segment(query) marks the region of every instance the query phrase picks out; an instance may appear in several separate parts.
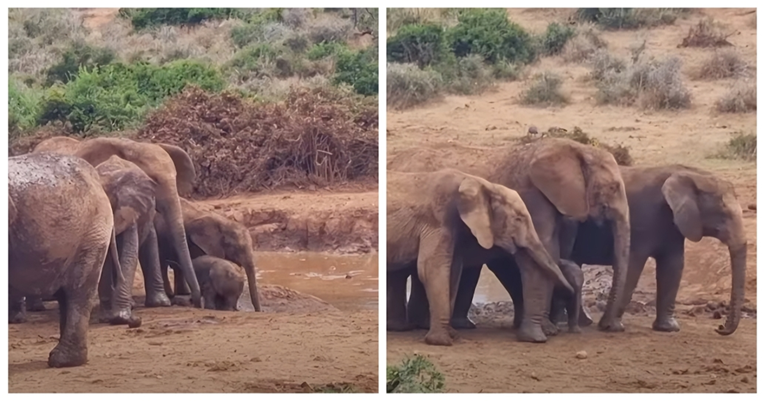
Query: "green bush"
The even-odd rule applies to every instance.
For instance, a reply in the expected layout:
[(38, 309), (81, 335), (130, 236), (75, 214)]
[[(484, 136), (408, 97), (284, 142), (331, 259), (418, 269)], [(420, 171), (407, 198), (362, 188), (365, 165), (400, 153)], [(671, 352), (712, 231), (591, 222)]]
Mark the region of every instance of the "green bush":
[(231, 28), (231, 36), (232, 40), (237, 47), (242, 48), (254, 43), (261, 43), (266, 42), (270, 43), (278, 41), (289, 35), (292, 32), (288, 26), (283, 24), (277, 19), (280, 15), (269, 12), (255, 13), (250, 22)]
[(271, 75), (273, 74), (272, 64), (275, 63), (276, 58), (283, 54), (282, 49), (274, 47), (269, 44), (260, 44), (247, 47), (236, 53), (232, 59), (226, 64), (225, 69), (229, 71), (233, 71), (237, 74), (241, 76), (257, 77)]
[(95, 126), (107, 132), (126, 128), (138, 122), (149, 108), (157, 106), (166, 97), (179, 93), (190, 83), (211, 91), (223, 90), (224, 82), (217, 70), (197, 62), (182, 60), (159, 66), (143, 63), (128, 65), (118, 63), (97, 68), (91, 71), (81, 68), (76, 77), (65, 84), (56, 85), (49, 89), (42, 100), (39, 123), (43, 124), (53, 121), (60, 121), (71, 124), (72, 130), (76, 132), (86, 132)]
[(757, 151), (757, 138), (756, 134), (746, 134), (739, 132), (726, 143), (724, 150), (719, 156), (726, 158), (740, 159), (748, 161), (756, 161)]
[(308, 59), (313, 61), (328, 57), (333, 57), (348, 50), (347, 47), (344, 43), (336, 42), (321, 42), (313, 46), (308, 50), (307, 55)]
[(583, 8), (576, 11), (576, 15), (579, 20), (596, 23), (605, 29), (637, 29), (647, 27), (653, 27), (673, 24), (679, 16), (687, 11), (687, 9), (671, 8)]
[(40, 90), (28, 87), (12, 76), (9, 80), (8, 95), (9, 99), (8, 108), (8, 118), (9, 140), (15, 139), (19, 132), (32, 128), (36, 126), (41, 113), (41, 101), (44, 93)]
[(65, 50), (60, 61), (49, 68), (46, 73), (46, 84), (49, 86), (56, 82), (66, 83), (76, 75), (81, 67), (90, 72), (95, 67), (110, 64), (115, 58), (115, 54), (112, 50), (105, 48), (92, 47), (82, 42), (74, 42), (69, 48)]
[(443, 27), (437, 24), (432, 23), (418, 24), (405, 25), (399, 29), (395, 36), (388, 38), (387, 43), (387, 62), (411, 63), (415, 63), (421, 68), (439, 62), (444, 56), (448, 50), (446, 44), (445, 31)]
[(536, 55), (531, 36), (517, 24), (510, 22), (505, 9), (465, 9), (459, 15), (458, 24), (448, 32), (450, 46), (456, 57), (463, 57), (472, 54), (479, 54), (492, 64), (500, 60), (504, 60), (514, 63), (526, 63), (532, 61)]
[(418, 68), (416, 64), (396, 63), (388, 63), (386, 72), (387, 74), (386, 87), (386, 100), (388, 105), (393, 108), (400, 109), (408, 108), (428, 101), (439, 96), (443, 83), (443, 79), (440, 73), (430, 68), (422, 69)]
[(542, 46), (545, 53), (549, 55), (555, 55), (561, 52), (568, 41), (575, 35), (575, 31), (572, 27), (566, 26), (556, 23), (552, 23), (547, 26), (547, 29), (542, 39)]
[(388, 366), (386, 370), (386, 393), (440, 393), (444, 392), (444, 377), (429, 360), (419, 354), (411, 358), (407, 358), (398, 365), (392, 366)]
[(122, 8), (119, 12), (120, 16), (130, 20), (134, 28), (138, 30), (160, 25), (195, 25), (211, 19), (226, 19), (240, 16), (240, 10), (232, 8), (149, 8), (127, 9)]
[(494, 72), (491, 67), (486, 64), (482, 56), (474, 54), (461, 58), (455, 58), (453, 55), (445, 61), (434, 67), (442, 76), (449, 92), (465, 95), (475, 94), (480, 93), (487, 89), (494, 81)]
[(377, 94), (379, 90), (378, 81), (378, 49), (375, 45), (362, 51), (356, 52), (348, 51), (338, 54), (336, 65), (335, 74), (333, 80), (335, 84), (344, 83), (352, 86), (357, 93), (368, 96)]

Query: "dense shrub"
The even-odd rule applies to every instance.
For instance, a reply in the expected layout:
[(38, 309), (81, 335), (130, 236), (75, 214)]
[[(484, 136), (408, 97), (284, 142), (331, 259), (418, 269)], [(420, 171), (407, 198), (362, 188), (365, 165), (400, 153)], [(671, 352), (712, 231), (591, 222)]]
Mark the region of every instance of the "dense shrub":
[(244, 80), (266, 76), (276, 75), (275, 68), (276, 59), (281, 56), (284, 52), (282, 48), (273, 46), (269, 44), (258, 44), (247, 47), (236, 53), (232, 59), (225, 65), (224, 69), (230, 73), (235, 75)]
[(746, 134), (739, 132), (732, 137), (726, 144), (724, 150), (718, 155), (724, 158), (742, 159), (748, 161), (756, 161), (757, 155), (757, 138), (756, 134)]
[(297, 8), (293, 9), (284, 9), (281, 14), (282, 20), (286, 25), (294, 29), (302, 27), (312, 16), (312, 10), (304, 8)]
[(357, 93), (364, 95), (376, 95), (379, 89), (378, 82), (378, 54), (377, 47), (374, 46), (362, 51), (348, 51), (338, 54), (336, 64), (335, 75), (333, 79), (335, 83), (344, 83), (352, 86)]
[(409, 63), (415, 63), (421, 68), (439, 62), (448, 51), (446, 44), (445, 31), (441, 25), (431, 23), (427, 24), (413, 24), (404, 26), (393, 36), (388, 38), (387, 43), (387, 60), (390, 62)]
[(449, 31), (448, 40), (450, 46), (456, 57), (463, 57), (472, 54), (479, 54), (490, 63), (494, 63), (500, 60), (506, 60), (515, 63), (524, 63), (532, 61), (536, 56), (531, 36), (517, 24), (510, 22), (505, 9), (465, 9), (459, 15), (457, 25)]
[(432, 362), (420, 355), (404, 359), (400, 364), (392, 366), (387, 366), (386, 373), (386, 393), (439, 393), (444, 392), (444, 384), (445, 380), (443, 374), (436, 369)]
[(626, 66), (625, 61), (618, 57), (612, 55), (611, 53), (604, 49), (598, 49), (589, 57), (589, 63), (591, 67), (591, 70), (588, 77), (597, 81), (602, 80), (609, 73), (619, 73), (625, 70)]
[(527, 105), (544, 106), (549, 106), (560, 105), (568, 103), (568, 99), (561, 91), (562, 79), (557, 74), (547, 71), (535, 76), (532, 82), (526, 90), (522, 93), (521, 98), (522, 103)]
[(74, 132), (84, 132), (96, 127), (106, 131), (120, 130), (138, 122), (149, 108), (156, 106), (166, 97), (179, 93), (187, 84), (195, 84), (207, 90), (219, 91), (223, 88), (224, 82), (216, 69), (196, 62), (181, 60), (161, 66), (144, 63), (129, 65), (119, 63), (97, 68), (90, 72), (81, 68), (76, 78), (63, 85), (56, 85), (47, 91), (43, 100), (40, 120), (42, 124), (53, 121), (60, 121), (70, 124)]
[(325, 15), (309, 21), (306, 26), (306, 31), (310, 39), (315, 43), (335, 41), (341, 42), (347, 40), (351, 34), (352, 24), (349, 20), (330, 15)]
[(347, 47), (344, 43), (334, 42), (322, 42), (315, 45), (308, 50), (307, 54), (308, 60), (317, 60), (328, 57), (333, 57), (348, 50)]
[(563, 58), (567, 62), (581, 63), (589, 60), (599, 50), (606, 50), (607, 44), (599, 35), (592, 24), (585, 24), (577, 29), (576, 35), (566, 43), (562, 51)]
[(547, 26), (546, 32), (542, 38), (542, 47), (545, 54), (552, 55), (559, 54), (570, 39), (575, 36), (575, 31), (572, 27), (559, 24), (560, 23), (552, 23)]
[(687, 35), (683, 40), (679, 47), (717, 47), (732, 46), (731, 43), (727, 41), (727, 35), (723, 33), (721, 27), (714, 21), (710, 18), (701, 20), (695, 25), (690, 27)]
[(704, 62), (698, 72), (696, 77), (700, 79), (718, 79), (736, 77), (743, 77), (748, 75), (748, 65), (737, 51), (730, 49), (717, 51)]
[(130, 20), (135, 29), (142, 29), (155, 26), (164, 25), (195, 25), (211, 19), (224, 19), (241, 16), (240, 10), (232, 8), (146, 8), (128, 9), (122, 8), (119, 12), (120, 16)]
[(279, 41), (283, 39), (292, 33), (289, 27), (279, 22), (273, 21), (264, 21), (256, 23), (248, 23), (238, 26), (232, 28), (231, 33), (232, 40), (237, 47), (242, 48), (252, 44), (267, 43), (271, 43)]
[(679, 16), (688, 10), (682, 9), (658, 8), (585, 8), (578, 9), (576, 15), (579, 20), (596, 23), (605, 29), (635, 29), (673, 24)]
[(716, 102), (715, 107), (719, 112), (732, 113), (740, 113), (756, 111), (757, 103), (756, 82), (752, 80), (746, 80), (737, 82)]
[(690, 107), (691, 101), (691, 96), (682, 79), (681, 67), (682, 63), (676, 56), (660, 60), (639, 61), (623, 69), (604, 69), (596, 84), (598, 88), (597, 99), (599, 103), (606, 104), (631, 105), (638, 101), (642, 108), (651, 109), (677, 109)]
[(435, 69), (442, 75), (443, 79), (446, 83), (445, 87), (449, 92), (466, 95), (475, 94), (482, 92), (492, 85), (494, 78), (494, 71), (484, 62), (483, 57), (477, 54), (473, 54), (465, 57), (459, 58), (451, 57), (446, 61), (436, 66)]
[(46, 84), (51, 85), (56, 82), (66, 83), (77, 74), (81, 67), (89, 72), (95, 67), (110, 64), (115, 58), (115, 53), (109, 49), (103, 48), (93, 47), (82, 42), (74, 42), (69, 48), (64, 51), (60, 61), (49, 68), (46, 73), (47, 77)]
[(27, 130), (36, 126), (41, 113), (41, 102), (43, 94), (41, 90), (30, 88), (20, 82), (14, 77), (10, 77), (9, 81), (8, 94), (9, 99), (8, 108), (8, 122), (9, 140), (13, 140), (19, 135), (21, 131)]
[(414, 64), (388, 63), (387, 68), (386, 92), (387, 104), (391, 107), (398, 109), (408, 108), (428, 101), (439, 96), (443, 82), (442, 75), (432, 69), (428, 68), (423, 70), (419, 68)]

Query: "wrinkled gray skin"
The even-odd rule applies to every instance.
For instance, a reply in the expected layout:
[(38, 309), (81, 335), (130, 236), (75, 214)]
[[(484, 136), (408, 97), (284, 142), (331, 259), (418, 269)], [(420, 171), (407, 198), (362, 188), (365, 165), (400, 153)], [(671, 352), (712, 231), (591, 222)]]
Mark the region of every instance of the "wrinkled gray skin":
[(108, 252), (116, 259), (116, 247), (114, 243), (113, 216), (109, 200), (102, 187), (96, 170), (84, 160), (75, 157), (43, 153), (9, 157), (9, 297), (17, 305), (24, 296), (55, 297), (59, 304), (60, 316), (60, 340), (49, 356), (48, 363), (49, 367), (71, 367), (85, 364), (88, 358), (87, 335), (89, 319), (102, 267)]
[[(679, 331), (680, 327), (674, 316), (675, 303), (684, 267), (684, 247), (686, 239), (697, 242), (706, 236), (716, 238), (727, 245), (730, 257), (732, 284), (730, 299), (730, 312), (725, 323), (715, 330), (722, 335), (730, 335), (736, 330), (741, 318), (741, 307), (744, 301), (747, 243), (742, 216), (742, 211), (732, 184), (707, 171), (681, 165), (669, 165), (653, 167), (622, 167), (621, 172), (626, 185), (632, 224), (632, 241), (629, 267), (626, 281), (624, 301), (619, 310), (621, 316), (630, 301), (648, 257), (654, 258), (656, 262), (656, 305), (657, 315), (652, 327), (657, 331), (671, 332)], [(583, 223), (567, 222), (574, 228), (566, 230), (561, 242), (570, 244), (570, 259), (579, 264), (609, 265), (613, 263), (613, 254), (609, 248), (611, 244), (609, 227), (602, 227), (588, 221)], [(553, 314), (557, 317), (562, 313), (557, 309)]]
[(99, 286), (99, 296), (101, 303), (102, 316), (101, 320), (113, 324), (127, 324), (131, 327), (138, 327), (141, 319), (132, 314), (132, 291), (136, 268), (140, 259), (146, 290), (146, 306), (169, 306), (170, 302), (159, 283), (161, 276), (159, 265), (158, 247), (153, 222), (155, 214), (155, 193), (157, 184), (136, 165), (117, 156), (113, 156), (96, 167), (103, 187), (109, 197), (114, 213), (114, 221), (121, 268), (125, 279), (119, 283), (114, 283), (111, 279), (112, 265), (107, 259)]
[[(571, 289), (551, 255), (545, 249), (537, 234), (526, 206), (517, 192), (475, 176), (469, 175), (453, 169), (445, 169), (430, 173), (408, 173), (388, 172), (387, 264), (389, 297), (387, 319), (388, 330), (401, 330), (410, 328), (406, 321), (417, 320), (412, 316), (404, 316), (406, 277), (415, 265), (418, 277), (423, 281), (424, 295), (418, 305), (422, 308), (421, 319), (430, 322), (425, 342), (431, 345), (451, 345), (455, 334), (450, 322), (457, 287), (463, 267), (480, 266), (500, 255), (511, 255), (526, 259), (542, 270), (541, 279), (524, 281), (523, 285), (527, 295), (533, 296), (540, 312), (547, 306), (540, 298), (549, 280)], [(518, 341), (544, 341), (539, 323), (543, 319), (541, 314), (529, 318), (517, 334)], [(410, 299), (410, 304), (418, 302)]]
[[(228, 260), (243, 268), (247, 276), (247, 283), (254, 311), (260, 312), (261, 310), (257, 285), (255, 256), (251, 237), (247, 228), (239, 223), (214, 212), (201, 210), (193, 202), (180, 198), (183, 220), (190, 252), (193, 258), (205, 255), (209, 255)], [(158, 214), (155, 218), (155, 226), (157, 231), (160, 256), (160, 263), (163, 279), (163, 284), (167, 295), (177, 301), (174, 295), (186, 295), (190, 292), (185, 284), (184, 274), (176, 268), (179, 261), (172, 245), (172, 237), (163, 214)], [(171, 287), (167, 267), (174, 268), (175, 288)]]
[(201, 287), (204, 304), (204, 309), (211, 309), (227, 311), (235, 311), (239, 310), (237, 304), (244, 288), (245, 278), (241, 267), (227, 260), (211, 256), (206, 255), (193, 259), (192, 262), (199, 282)]

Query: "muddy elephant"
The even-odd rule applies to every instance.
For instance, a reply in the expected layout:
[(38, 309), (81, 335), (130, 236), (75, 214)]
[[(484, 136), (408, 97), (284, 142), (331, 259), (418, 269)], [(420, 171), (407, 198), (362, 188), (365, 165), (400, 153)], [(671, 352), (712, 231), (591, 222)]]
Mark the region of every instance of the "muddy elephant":
[(242, 272), (241, 267), (227, 260), (211, 256), (205, 255), (193, 259), (193, 263), (197, 278), (201, 286), (205, 309), (211, 309), (227, 311), (235, 311), (239, 310), (237, 306), (238, 300), (243, 291), (245, 281), (245, 277)]
[(156, 198), (157, 211), (165, 215), (172, 243), (185, 276), (191, 289), (192, 299), (195, 306), (201, 307), (201, 295), (199, 285), (194, 274), (184, 228), (179, 196), (191, 192), (195, 175), (193, 163), (187, 153), (180, 148), (172, 145), (144, 143), (122, 138), (95, 138), (82, 140), (66, 137), (55, 137), (43, 141), (34, 148), (33, 152), (52, 152), (75, 155), (84, 159), (95, 167), (115, 155), (136, 165), (157, 183)]
[(95, 168), (80, 158), (64, 155), (42, 153), (9, 157), (9, 299), (22, 308), (18, 303), (24, 296), (53, 297), (58, 301), (60, 318), (60, 340), (49, 356), (48, 363), (49, 367), (71, 367), (86, 364), (88, 357), (87, 332), (92, 305), (91, 300), (95, 298), (101, 270), (108, 253), (117, 267), (119, 263), (116, 249), (112, 211), (109, 200), (102, 187)]
[[(623, 314), (632, 296), (648, 257), (656, 260), (656, 318), (652, 325), (654, 330), (670, 332), (679, 330), (679, 325), (674, 317), (675, 303), (684, 267), (684, 247), (686, 239), (697, 243), (705, 236), (717, 238), (728, 247), (732, 274), (732, 289), (730, 297), (730, 312), (724, 324), (715, 330), (722, 335), (729, 335), (735, 332), (741, 318), (741, 308), (744, 301), (747, 245), (742, 216), (742, 210), (731, 183), (707, 171), (681, 165), (669, 165), (652, 167), (622, 167), (621, 171), (626, 187), (632, 223), (632, 246), (623, 302), (618, 313)], [(612, 249), (610, 227), (599, 226), (590, 221), (580, 223), (572, 222), (574, 230), (567, 230), (568, 238), (561, 240), (572, 244), (569, 258), (579, 264), (611, 265), (614, 259)]]
[[(242, 267), (246, 273), (251, 302), (255, 311), (261, 311), (257, 281), (255, 256), (251, 237), (247, 228), (239, 223), (213, 212), (204, 211), (196, 206), (193, 202), (182, 198), (181, 203), (183, 221), (191, 253), (194, 258), (204, 255), (209, 255), (228, 260)], [(169, 297), (185, 294), (184, 281), (185, 272), (175, 271), (175, 289), (171, 288), (167, 268), (176, 266), (178, 258), (172, 245), (171, 233), (163, 215), (158, 213), (155, 218), (160, 254), (160, 264), (164, 281), (165, 290)]]
[[(109, 261), (105, 263), (99, 286), (99, 297), (101, 302), (102, 320), (114, 324), (128, 324), (132, 327), (140, 326), (140, 319), (132, 314), (132, 289), (137, 266), (140, 259), (146, 290), (146, 307), (169, 306), (171, 302), (167, 297), (161, 284), (157, 239), (154, 227), (156, 182), (135, 164), (114, 155), (96, 167), (102, 185), (110, 201), (114, 215), (115, 230), (122, 274), (112, 274), (113, 267)], [(120, 277), (122, 281), (114, 282), (111, 277)]]
[[(387, 218), (387, 265), (389, 293), (396, 302), (388, 305), (388, 324), (391, 330), (403, 325), (406, 275), (401, 273), (416, 263), (417, 276), (422, 280), (429, 305), (430, 323), (425, 342), (432, 345), (452, 345), (454, 334), (450, 322), (456, 291), (463, 265), (478, 266), (498, 253), (506, 253), (535, 261), (536, 265), (523, 265), (543, 270), (544, 279), (538, 280), (524, 280), (525, 295), (531, 302), (546, 304), (542, 296), (549, 277), (571, 291), (571, 288), (553, 259), (540, 242), (527, 209), (519, 195), (514, 191), (481, 178), (450, 169), (429, 173), (388, 173)], [(520, 341), (536, 341), (545, 340), (540, 325), (542, 316), (529, 313), (517, 335)]]
[[(573, 288), (573, 293), (564, 289), (556, 288), (557, 301), (561, 302), (562, 306), (566, 310), (568, 318), (568, 328), (570, 333), (581, 333), (580, 317), (582, 294), (582, 289), (584, 281), (584, 276), (580, 266), (569, 260), (561, 259), (558, 264), (561, 271), (568, 282)], [(407, 313), (410, 320), (410, 325), (418, 328), (429, 329), (427, 311), (427, 298), (423, 297), (424, 289), (421, 282), (414, 271), (412, 275), (411, 294), (408, 303), (408, 309)], [(466, 316), (452, 316), (452, 326), (462, 328), (475, 328), (474, 323)], [(391, 302), (392, 297), (403, 297), (402, 293), (393, 294), (389, 293), (387, 302)], [(481, 265), (472, 267), (480, 271)], [(521, 324), (516, 320), (517, 324), (516, 329)], [(464, 269), (468, 269), (467, 265)]]

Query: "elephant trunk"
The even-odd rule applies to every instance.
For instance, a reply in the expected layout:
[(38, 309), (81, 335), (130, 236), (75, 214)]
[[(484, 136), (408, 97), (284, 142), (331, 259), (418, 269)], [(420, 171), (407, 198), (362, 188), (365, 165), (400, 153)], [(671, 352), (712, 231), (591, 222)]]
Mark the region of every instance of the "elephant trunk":
[(612, 227), (614, 246), (613, 276), (611, 289), (608, 297), (606, 314), (612, 313), (615, 317), (623, 302), (624, 303), (628, 302), (624, 299), (624, 290), (629, 263), (631, 232), (630, 222), (627, 215), (619, 215), (612, 219)]
[(721, 335), (729, 335), (735, 332), (741, 319), (741, 309), (744, 301), (745, 287), (746, 263), (747, 243), (743, 241), (743, 245), (734, 245), (729, 247), (732, 275), (732, 285), (730, 303), (730, 311), (724, 324), (719, 326), (715, 331)]
[(572, 293), (574, 292), (573, 288), (563, 274), (558, 265), (553, 258), (540, 242), (536, 241), (535, 243), (525, 249), (533, 260), (541, 267), (545, 274), (555, 279), (559, 285), (565, 288)]
[(190, 289), (193, 303), (195, 307), (201, 307), (201, 293), (200, 288), (192, 263), (184, 226), (181, 206), (175, 183), (164, 183), (159, 187), (160, 191), (157, 195), (157, 204), (160, 208), (159, 212), (164, 216), (170, 232), (181, 270)]
[(259, 293), (256, 280), (256, 271), (255, 260), (253, 252), (251, 247), (247, 251), (248, 260), (242, 265), (246, 273), (249, 291), (251, 300), (253, 307), (256, 312), (260, 312), (262, 311), (259, 299)]

